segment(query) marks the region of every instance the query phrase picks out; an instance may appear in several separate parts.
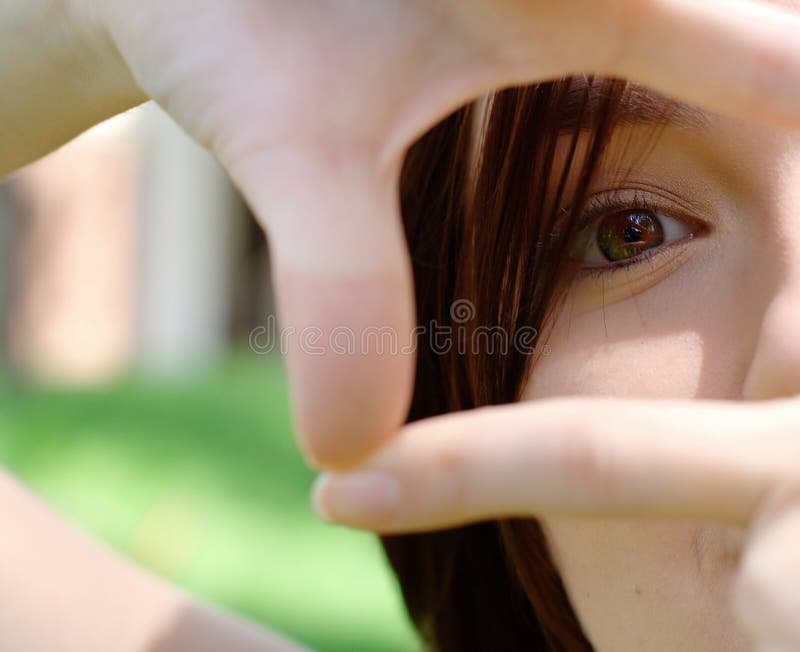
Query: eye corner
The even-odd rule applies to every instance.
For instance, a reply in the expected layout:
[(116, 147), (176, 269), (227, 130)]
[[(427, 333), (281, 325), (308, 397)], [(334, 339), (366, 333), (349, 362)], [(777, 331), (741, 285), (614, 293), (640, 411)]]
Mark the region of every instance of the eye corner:
[(696, 239), (706, 237), (713, 233), (715, 229), (714, 225), (710, 222), (698, 217), (685, 215), (681, 217), (683, 219), (691, 224), (692, 228), (688, 237), (690, 239)]

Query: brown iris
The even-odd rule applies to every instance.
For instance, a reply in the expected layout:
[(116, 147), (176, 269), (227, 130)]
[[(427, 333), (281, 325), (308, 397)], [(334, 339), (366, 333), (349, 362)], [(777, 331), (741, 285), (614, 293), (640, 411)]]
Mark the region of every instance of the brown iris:
[(662, 244), (664, 240), (664, 233), (659, 219), (651, 213), (644, 211), (626, 210), (611, 214), (602, 219), (599, 225), (597, 235), (597, 243), (600, 250), (609, 261), (618, 261), (634, 257), (646, 250)]

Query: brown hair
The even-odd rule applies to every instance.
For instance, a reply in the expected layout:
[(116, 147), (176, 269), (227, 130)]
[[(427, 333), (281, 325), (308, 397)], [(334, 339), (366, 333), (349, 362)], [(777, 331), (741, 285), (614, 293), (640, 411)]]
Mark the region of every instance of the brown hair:
[[(478, 103), (461, 109), (431, 130), (408, 152), (401, 184), (403, 214), (415, 273), (419, 325), (454, 326), (453, 303), (467, 300), (475, 310), (468, 327), (502, 327), (507, 334), (524, 328), (542, 329), (570, 272), (568, 250), (594, 169), (608, 143), (626, 84), (622, 81), (580, 77), (501, 91), (489, 99), (482, 128), (475, 130), (476, 118), (481, 115)], [(389, 559), (399, 579), (410, 616), (433, 651), (442, 652), (541, 650), (579, 652), (592, 650), (569, 601), (538, 521), (530, 519), (488, 522), (434, 533), (384, 537), (383, 541)], [(456, 346), (447, 352), (419, 344), (415, 392), (410, 417), (412, 421), (447, 412), (518, 400), (536, 356), (521, 350), (465, 352)], [(556, 144), (563, 135), (572, 135), (563, 166), (556, 163)], [(578, 179), (571, 196), (567, 197), (567, 176)], [(574, 81), (586, 80), (576, 105)], [(578, 148), (580, 134), (589, 136), (588, 146)], [(483, 134), (476, 149), (475, 132)]]

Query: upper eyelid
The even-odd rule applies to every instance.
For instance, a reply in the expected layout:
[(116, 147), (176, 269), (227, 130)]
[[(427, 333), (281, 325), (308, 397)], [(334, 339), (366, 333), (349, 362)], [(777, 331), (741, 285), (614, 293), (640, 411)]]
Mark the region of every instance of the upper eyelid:
[(603, 190), (594, 193), (587, 198), (583, 211), (578, 217), (578, 230), (583, 231), (592, 224), (595, 219), (605, 214), (604, 210), (636, 208), (662, 212), (672, 218), (685, 222), (700, 234), (704, 235), (713, 231), (712, 221), (699, 217), (697, 213), (704, 214), (709, 212), (669, 191), (635, 184)]
[[(700, 199), (648, 182), (631, 181), (617, 182), (617, 184), (589, 193), (587, 197), (586, 204), (597, 198), (609, 196), (617, 197), (626, 196), (630, 193), (635, 197), (641, 197), (652, 203), (662, 202), (688, 215), (695, 216), (711, 216), (715, 214), (713, 206)], [(685, 187), (682, 192), (690, 192)]]
[[(649, 211), (661, 217), (678, 221), (688, 228), (690, 232), (689, 238), (705, 236), (713, 230), (709, 222), (692, 214), (682, 205), (686, 202), (664, 197), (662, 193), (645, 190), (640, 187), (618, 187), (595, 193), (587, 198), (583, 211), (578, 218), (580, 222), (576, 232), (577, 250), (583, 251), (593, 242), (602, 217), (616, 211), (629, 209)], [(685, 238), (680, 238), (674, 241), (665, 242), (632, 258), (605, 264), (592, 264), (584, 266), (584, 270), (591, 271), (605, 270), (610, 271), (635, 264), (640, 258), (644, 258)]]
[[(580, 217), (580, 228), (582, 229), (588, 226), (597, 218), (603, 216), (605, 211), (629, 208), (644, 210), (661, 208), (653, 204), (659, 203), (651, 201), (641, 189), (611, 189), (591, 195), (586, 201), (583, 212)], [(627, 193), (634, 193), (628, 198)]]

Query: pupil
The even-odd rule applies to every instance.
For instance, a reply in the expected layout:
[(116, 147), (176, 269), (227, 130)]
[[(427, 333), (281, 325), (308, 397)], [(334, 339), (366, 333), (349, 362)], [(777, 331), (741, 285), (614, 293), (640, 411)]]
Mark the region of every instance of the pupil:
[(623, 234), (623, 238), (625, 242), (629, 243), (633, 243), (641, 241), (643, 233), (638, 227), (634, 226), (629, 226), (624, 230)]

